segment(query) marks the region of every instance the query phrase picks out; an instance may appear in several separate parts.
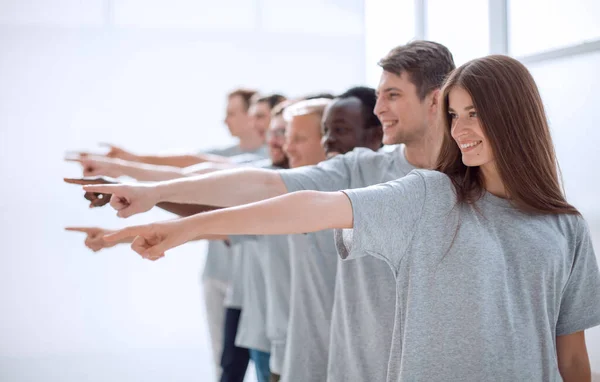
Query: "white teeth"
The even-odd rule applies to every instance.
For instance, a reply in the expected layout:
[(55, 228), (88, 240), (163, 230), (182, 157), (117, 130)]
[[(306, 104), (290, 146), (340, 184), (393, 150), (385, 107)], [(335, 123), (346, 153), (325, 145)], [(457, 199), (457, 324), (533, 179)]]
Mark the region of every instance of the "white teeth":
[(383, 122), (383, 126), (385, 127), (389, 127), (397, 123), (395, 122), (397, 121), (394, 121), (390, 122)]
[(473, 142), (459, 145), (461, 149), (464, 149), (476, 146), (477, 145), (482, 142), (480, 141), (476, 142)]

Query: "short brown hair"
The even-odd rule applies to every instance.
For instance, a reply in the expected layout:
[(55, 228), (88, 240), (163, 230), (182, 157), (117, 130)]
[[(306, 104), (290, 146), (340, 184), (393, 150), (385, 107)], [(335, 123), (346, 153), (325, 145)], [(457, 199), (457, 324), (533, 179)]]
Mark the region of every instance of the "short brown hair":
[(471, 61), (456, 69), (449, 77), (442, 91), (440, 116), (444, 129), (444, 135), (436, 169), (448, 175), (454, 184), (459, 202), (471, 203), (477, 200), (484, 192), (484, 181), (479, 167), (468, 167), (463, 164), (461, 151), (451, 135), (452, 120), (448, 112), (450, 91), (457, 86), (465, 90), (470, 94), (481, 125), (482, 129), (490, 144), (498, 171), (511, 202), (522, 211), (537, 214), (578, 214), (577, 210), (565, 200), (560, 184), (555, 153), (542, 100), (534, 80), (525, 66), (516, 60), (507, 56), (493, 55)]
[(260, 102), (267, 103), (269, 107), (269, 109), (272, 109), (277, 105), (282, 102), (286, 100), (286, 97), (280, 94), (274, 93), (275, 94), (265, 95), (256, 94), (251, 98), (251, 103), (258, 103)]
[(399, 76), (404, 72), (408, 74), (411, 82), (416, 86), (418, 96), (422, 100), (432, 91), (441, 87), (446, 78), (455, 68), (453, 57), (450, 51), (444, 45), (431, 41), (417, 40), (405, 45), (396, 47), (389, 52), (385, 57), (380, 60), (378, 64), (384, 70)]
[(258, 93), (256, 90), (245, 88), (239, 88), (230, 92), (227, 97), (229, 99), (233, 97), (240, 96), (244, 102), (246, 111), (250, 108), (251, 100), (253, 96)]

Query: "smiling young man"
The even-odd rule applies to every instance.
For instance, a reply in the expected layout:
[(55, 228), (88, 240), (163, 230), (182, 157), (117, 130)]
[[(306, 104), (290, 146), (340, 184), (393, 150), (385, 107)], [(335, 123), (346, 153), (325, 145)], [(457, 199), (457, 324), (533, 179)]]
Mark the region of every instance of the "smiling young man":
[[(350, 188), (359, 188), (403, 177), (413, 169), (431, 167), (437, 155), (441, 137), (436, 128), (439, 90), (445, 78), (454, 68), (452, 54), (442, 45), (427, 41), (416, 41), (393, 49), (379, 62), (383, 70), (378, 88), (377, 102), (373, 110), (383, 125), (383, 144), (403, 144), (391, 152), (377, 152), (367, 149), (356, 149), (346, 155), (339, 155), (318, 165), (278, 172), (252, 169), (226, 171), (218, 175), (180, 181), (164, 182), (148, 188), (100, 187), (100, 192), (111, 190), (127, 202), (117, 207), (141, 213), (162, 200), (225, 206), (240, 205), (300, 190), (337, 191)], [(379, 259), (370, 257), (337, 264), (337, 276), (332, 316), (327, 375), (298, 371), (298, 375), (284, 375), (284, 380), (386, 381), (387, 370), (395, 313), (396, 293), (394, 277), (388, 265)], [(336, 252), (328, 248), (319, 250), (322, 254), (337, 258)], [(323, 349), (307, 347), (305, 351), (323, 354)], [(316, 360), (308, 368), (321, 364), (323, 360)], [(241, 183), (246, 186), (242, 189), (234, 187)], [(317, 269), (303, 269), (307, 274)]]

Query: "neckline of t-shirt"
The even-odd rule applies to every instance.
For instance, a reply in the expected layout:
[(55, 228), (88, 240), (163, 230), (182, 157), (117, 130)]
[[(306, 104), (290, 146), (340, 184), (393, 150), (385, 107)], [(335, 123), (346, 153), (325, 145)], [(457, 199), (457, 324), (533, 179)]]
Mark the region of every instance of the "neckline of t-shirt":
[(515, 207), (511, 202), (509, 199), (502, 198), (492, 194), (491, 192), (485, 191), (482, 197), (482, 200), (493, 205), (505, 208), (515, 209)]

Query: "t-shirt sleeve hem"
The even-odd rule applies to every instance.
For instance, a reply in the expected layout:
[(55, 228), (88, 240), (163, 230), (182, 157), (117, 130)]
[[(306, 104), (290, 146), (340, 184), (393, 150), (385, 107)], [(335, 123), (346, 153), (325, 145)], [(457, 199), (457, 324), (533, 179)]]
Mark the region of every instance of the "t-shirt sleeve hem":
[(557, 326), (556, 331), (556, 336), (562, 336), (572, 334), (577, 332), (586, 330), (600, 325), (600, 313), (598, 315), (572, 323), (564, 324)]
[[(380, 253), (372, 248), (368, 247), (363, 239), (363, 235), (352, 235), (352, 241), (349, 251), (344, 242), (343, 233), (344, 230), (340, 229), (336, 229), (334, 232), (334, 238), (336, 247), (338, 254), (342, 260), (351, 260), (370, 255), (383, 260), (389, 263), (390, 259)], [(360, 212), (356, 208), (353, 198), (354, 197), (353, 190), (344, 190), (340, 192), (343, 192), (349, 200), (351, 204), (353, 213), (353, 229), (360, 232), (363, 228), (361, 226)]]
[(288, 192), (292, 192), (301, 191), (306, 189), (296, 177), (289, 173), (289, 170), (279, 170), (278, 173), (280, 176)]

